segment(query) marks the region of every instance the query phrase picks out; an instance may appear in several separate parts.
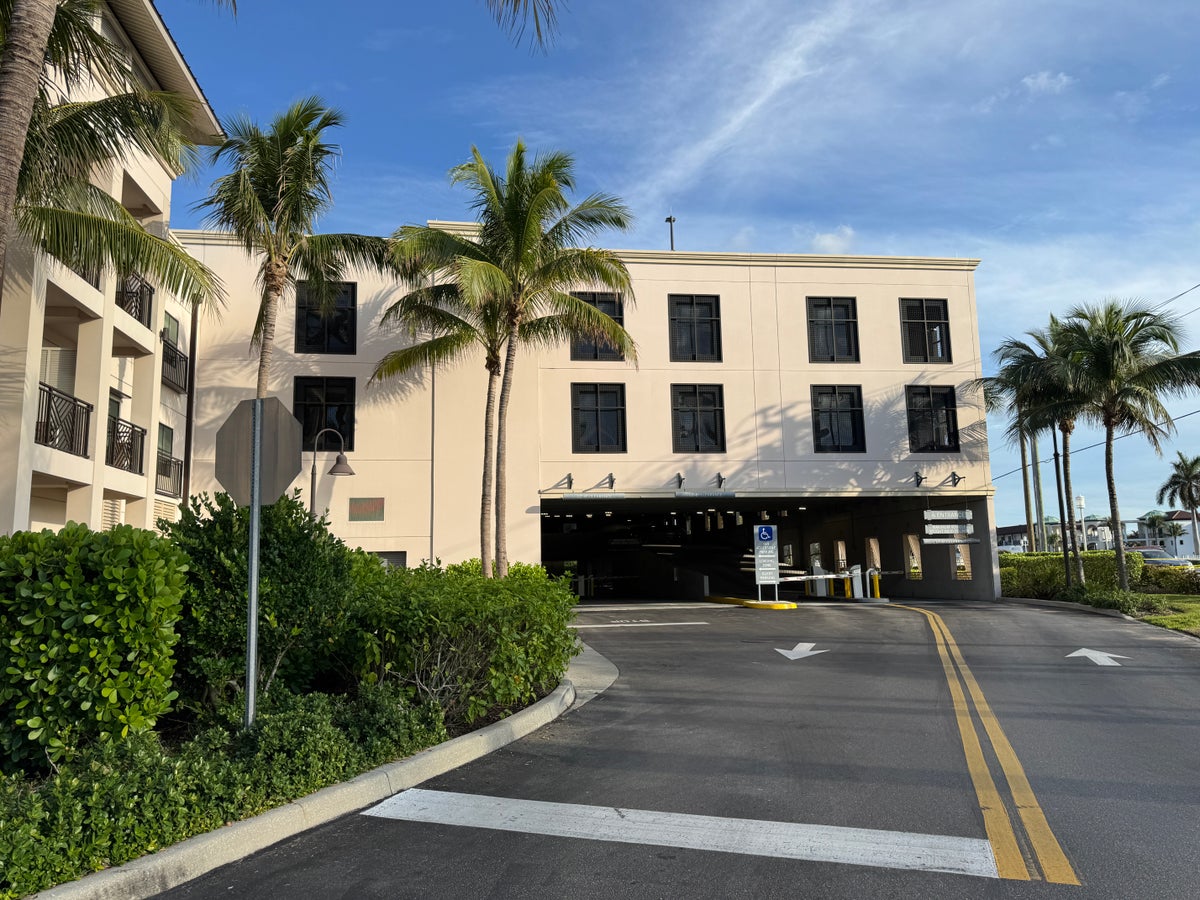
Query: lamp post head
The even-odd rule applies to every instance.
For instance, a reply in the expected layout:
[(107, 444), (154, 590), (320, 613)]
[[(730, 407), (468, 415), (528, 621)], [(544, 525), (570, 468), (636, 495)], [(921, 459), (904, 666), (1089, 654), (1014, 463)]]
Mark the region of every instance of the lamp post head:
[(327, 474), (337, 476), (354, 475), (355, 473), (348, 463), (347, 458), (344, 453), (339, 452), (336, 457), (334, 464)]

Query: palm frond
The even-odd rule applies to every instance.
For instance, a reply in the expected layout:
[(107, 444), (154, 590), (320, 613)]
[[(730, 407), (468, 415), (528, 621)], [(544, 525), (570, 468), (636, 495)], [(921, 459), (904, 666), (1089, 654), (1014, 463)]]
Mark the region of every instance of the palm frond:
[(437, 336), (415, 344), (392, 351), (385, 355), (375, 367), (370, 380), (377, 383), (426, 366), (446, 366), (460, 361), (468, 355), (474, 345), (474, 340), (468, 332), (458, 331)]

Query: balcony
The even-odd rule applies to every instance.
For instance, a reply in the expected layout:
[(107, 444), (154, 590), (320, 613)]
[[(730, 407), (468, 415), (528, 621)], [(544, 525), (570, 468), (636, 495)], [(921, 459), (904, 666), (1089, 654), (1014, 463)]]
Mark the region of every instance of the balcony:
[(114, 416), (109, 416), (108, 421), (106, 465), (139, 475), (144, 473), (143, 465), (146, 431), (139, 426)]
[(165, 386), (180, 393), (186, 393), (188, 381), (188, 370), (189, 358), (172, 342), (164, 338), (163, 343), (162, 381)]
[(136, 274), (130, 274), (125, 277), (118, 287), (116, 294), (116, 301), (117, 305), (146, 327), (150, 327), (154, 293), (154, 288), (140, 276)]
[(156, 479), (156, 492), (176, 498), (180, 498), (182, 494), (183, 470), (183, 461), (160, 451), (157, 456)]
[(39, 383), (39, 395), (37, 419), (35, 426), (35, 442), (67, 453), (86, 458), (88, 454), (88, 438), (92, 405), (78, 399), (45, 383)]

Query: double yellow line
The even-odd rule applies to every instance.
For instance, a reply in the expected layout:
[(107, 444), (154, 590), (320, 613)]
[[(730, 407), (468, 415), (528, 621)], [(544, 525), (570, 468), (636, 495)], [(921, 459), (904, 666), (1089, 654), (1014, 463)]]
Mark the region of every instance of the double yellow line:
[[(1014, 880), (1044, 880), (1050, 883), (1079, 885), (1079, 879), (1050, 828), (1014, 750), (991, 709), (944, 621), (935, 613), (921, 608), (893, 605), (899, 608), (921, 613), (929, 621), (950, 691), (968, 768), (983, 816), (987, 835), (992, 847), (1000, 878)], [(1021, 848), (1012, 818), (993, 777), (968, 703), (967, 692), (1005, 780), (1032, 856), (1028, 861)]]

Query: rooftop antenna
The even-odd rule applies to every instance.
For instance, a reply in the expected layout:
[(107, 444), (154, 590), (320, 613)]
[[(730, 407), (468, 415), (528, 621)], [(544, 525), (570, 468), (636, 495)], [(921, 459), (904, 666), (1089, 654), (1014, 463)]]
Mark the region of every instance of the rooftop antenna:
[(675, 251), (674, 238), (674, 224), (676, 221), (676, 217), (670, 215), (663, 220), (669, 225), (670, 241), (670, 250)]

